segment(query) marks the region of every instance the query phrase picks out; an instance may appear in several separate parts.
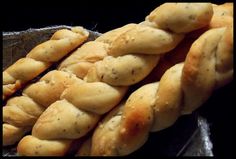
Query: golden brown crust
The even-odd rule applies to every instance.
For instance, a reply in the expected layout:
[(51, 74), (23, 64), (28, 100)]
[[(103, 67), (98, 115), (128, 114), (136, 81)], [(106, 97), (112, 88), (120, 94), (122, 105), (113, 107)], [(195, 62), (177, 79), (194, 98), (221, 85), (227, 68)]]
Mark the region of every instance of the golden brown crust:
[(213, 29), (206, 32), (196, 41), (193, 44), (187, 56), (187, 59), (184, 66), (182, 80), (183, 86), (182, 86), (185, 93), (185, 99), (183, 113), (190, 113), (194, 110), (200, 105), (208, 99), (212, 92), (216, 84), (215, 74), (216, 60), (216, 52), (218, 51), (218, 47), (223, 35), (224, 35), (226, 28), (220, 28), (216, 29)]
[(40, 140), (32, 136), (26, 136), (20, 141), (17, 147), (17, 151), (20, 156), (23, 154), (28, 154), (28, 156), (61, 156), (65, 155), (68, 150), (70, 146), (71, 142), (70, 140), (50, 141), (49, 142), (46, 140)]
[[(180, 111), (182, 108), (181, 106), (183, 97), (181, 87), (181, 79), (183, 63), (182, 63), (175, 65), (168, 69), (162, 77), (160, 83), (159, 81), (159, 86), (156, 95), (156, 100), (155, 104), (153, 108), (154, 110), (154, 114), (155, 118), (154, 118), (152, 127), (151, 131), (158, 131), (166, 128), (172, 125), (173, 125), (180, 115)], [(171, 81), (175, 81), (174, 83)]]
[(212, 5), (209, 3), (164, 3), (164, 4), (158, 7), (153, 11), (146, 18), (150, 23), (151, 21), (151, 25), (166, 30), (170, 30), (177, 33), (185, 33), (193, 31), (203, 27), (206, 26), (212, 17), (213, 13)]
[[(133, 152), (144, 144), (150, 131), (158, 131), (166, 128), (174, 124), (178, 117), (183, 114), (188, 114), (197, 109), (202, 103), (208, 99), (212, 92), (214, 90), (232, 80), (233, 73), (232, 60), (233, 53), (232, 36), (232, 27), (227, 28), (223, 27), (209, 30), (199, 37), (192, 45), (187, 55), (185, 62), (175, 65), (166, 71), (159, 82), (145, 85), (133, 92), (129, 97), (125, 104), (117, 106), (114, 110), (123, 110), (120, 114), (120, 119), (116, 121), (116, 128), (110, 131), (106, 127), (107, 123), (113, 119), (114, 112), (109, 113), (102, 122), (104, 127), (97, 126), (92, 137), (91, 155), (119, 155), (121, 156), (129, 154)], [(221, 65), (225, 71), (221, 74), (218, 67)], [(108, 144), (111, 147), (117, 147), (113, 149), (107, 147)], [(220, 60), (222, 63), (218, 64)], [(153, 92), (151, 96), (149, 94)]]
[(81, 27), (74, 27), (71, 31), (66, 29), (59, 30), (52, 35), (51, 39), (45, 42), (38, 45), (29, 52), (25, 57), (20, 59), (6, 69), (3, 73), (3, 100), (4, 100), (26, 84), (28, 82), (39, 75), (39, 74), (43, 72), (53, 63), (58, 61), (77, 47), (81, 44), (87, 39), (89, 34), (86, 30)]
[(86, 112), (82, 110), (78, 109), (72, 104), (69, 102), (65, 100), (61, 100), (61, 101), (54, 102), (51, 106), (46, 109), (38, 119), (34, 126), (33, 127), (32, 132), (32, 136), (36, 137), (39, 139), (46, 139), (51, 140), (63, 138), (64, 139), (70, 139), (79, 138), (83, 136), (89, 131), (92, 129), (99, 119), (99, 117), (97, 114)]
[(130, 151), (134, 151), (138, 149), (141, 145), (137, 143), (145, 143), (148, 137), (148, 133), (147, 133), (150, 129), (152, 125), (153, 115), (153, 110), (152, 108), (155, 102), (155, 95), (157, 87), (156, 83), (153, 84), (148, 84), (142, 87), (137, 91), (131, 94), (126, 103), (124, 108), (120, 125), (118, 140), (119, 150), (118, 149), (119, 154), (123, 155), (127, 155)]
[(18, 90), (23, 87), (24, 83), (25, 83), (30, 80), (39, 75), (42, 71), (47, 69), (50, 66), (49, 63), (43, 63), (30, 58), (22, 58), (17, 61), (12, 65), (6, 69), (3, 73), (3, 100), (4, 100), (12, 94)]
[(107, 43), (105, 44), (110, 44), (118, 37), (124, 33), (132, 28), (138, 24), (133, 23), (129, 23), (131, 24), (128, 24), (122, 27), (115, 29), (114, 29), (103, 34), (101, 34), (103, 35), (99, 37), (95, 40), (98, 42)]
[(79, 48), (70, 56), (62, 62), (58, 68), (59, 69), (63, 71), (67, 71), (74, 74), (78, 77), (82, 79), (84, 78), (88, 71), (93, 65), (96, 61), (102, 60), (106, 55), (107, 57), (107, 51), (108, 45), (104, 43), (96, 41), (91, 41), (86, 43)]
[(104, 82), (114, 86), (128, 86), (137, 83), (146, 77), (156, 65), (157, 64), (159, 60), (159, 56), (149, 55), (136, 55), (130, 54), (132, 55), (126, 55), (117, 57), (117, 58), (110, 56), (108, 56), (101, 61), (97, 62), (84, 78), (88, 82), (95, 81), (93, 80)]
[(97, 128), (96, 128), (92, 138), (91, 156), (98, 156), (98, 154), (111, 155), (119, 155), (118, 149), (119, 147), (117, 139), (117, 137), (119, 133), (117, 130), (119, 130), (119, 122), (121, 121), (121, 117), (123, 112), (124, 104), (124, 102), (121, 102), (121, 103), (106, 115), (104, 119), (100, 122), (99, 123)]
[(4, 122), (3, 126), (2, 131), (3, 129), (3, 144), (4, 146), (11, 145), (15, 144), (17, 140), (18, 141), (22, 138), (24, 134), (30, 130), (30, 128), (24, 127), (25, 128), (21, 127), (20, 128), (9, 124), (5, 124)]
[(61, 98), (65, 99), (71, 103), (76, 107), (83, 110), (97, 114), (104, 114), (110, 110), (120, 102), (123, 97), (123, 96), (127, 90), (127, 87), (113, 87), (105, 83), (101, 82), (94, 82), (92, 83), (83, 83), (79, 85), (75, 84), (69, 88), (65, 90), (61, 96)]
[[(75, 85), (71, 85), (63, 91), (59, 100), (51, 104), (42, 114), (34, 126), (31, 137), (36, 138), (38, 142), (48, 141), (44, 144), (48, 144), (65, 139), (76, 139), (83, 136), (95, 126), (100, 115), (108, 111), (121, 100), (126, 92), (126, 89), (119, 86), (128, 86), (136, 83), (140, 81), (151, 72), (158, 62), (161, 54), (165, 53), (175, 48), (179, 42), (183, 39), (184, 35), (166, 31), (156, 27), (151, 27), (145, 24), (131, 24), (123, 28), (117, 29), (113, 32), (104, 34), (105, 38), (99, 38), (97, 41), (105, 43), (101, 45), (101, 53), (97, 59), (91, 63), (92, 65), (83, 79), (88, 83)], [(104, 138), (103, 133), (99, 133), (101, 142), (98, 145), (98, 153), (108, 155), (117, 154), (122, 155), (127, 154), (139, 148), (146, 140), (148, 136), (147, 132), (152, 127), (152, 109), (150, 105), (154, 104), (155, 100), (148, 100), (155, 95), (155, 90), (149, 92), (147, 88), (145, 92), (145, 100), (138, 103), (134, 101), (132, 103), (137, 103), (138, 107), (134, 110), (130, 107), (126, 107), (124, 114), (125, 118), (119, 118), (119, 111), (113, 111), (116, 115), (110, 120), (106, 121), (104, 133), (109, 133)], [(204, 11), (200, 10), (196, 18), (201, 20), (202, 12), (208, 11), (209, 15), (203, 18), (202, 23), (189, 23), (191, 31), (204, 26), (209, 23), (211, 15), (211, 5), (207, 4), (196, 4), (201, 8), (202, 6)], [(103, 89), (99, 94), (99, 88), (91, 89), (100, 82), (104, 82), (102, 88)], [(20, 154), (25, 155), (29, 155), (29, 153), (19, 148)], [(23, 142), (19, 146), (26, 148), (30, 148), (28, 144)], [(115, 123), (119, 123), (120, 120), (124, 129), (119, 129)], [(68, 65), (72, 64), (76, 61), (68, 60)], [(80, 63), (82, 59), (87, 59), (86, 56), (78, 60)], [(109, 89), (112, 93), (107, 97)], [(90, 50), (92, 45), (84, 50)], [(119, 139), (112, 139), (117, 135)], [(120, 130), (114, 132), (109, 130)], [(92, 140), (92, 144), (97, 142)], [(108, 50), (105, 49), (108, 44)], [(125, 41), (128, 41), (127, 46)], [(109, 87), (113, 87), (111, 90)], [(97, 99), (92, 99), (94, 97)]]
[(198, 37), (194, 37), (187, 35), (177, 46), (176, 48), (167, 53), (163, 56), (161, 56), (159, 61), (158, 63), (152, 71), (147, 77), (138, 83), (133, 87), (138, 88), (146, 84), (151, 83), (157, 81), (159, 81), (165, 72), (167, 70), (173, 66), (178, 63), (184, 62), (187, 54), (192, 44)]
[(147, 54), (151, 54), (153, 55), (166, 53), (176, 47), (177, 44), (182, 40), (184, 36), (181, 34), (170, 33), (164, 30), (143, 25), (136, 25), (131, 28), (122, 34), (121, 34), (115, 39), (112, 42), (109, 48), (108, 54), (113, 56), (117, 56), (134, 53)]
[[(71, 74), (64, 72), (55, 70), (48, 73), (40, 79), (40, 81), (32, 84), (27, 87), (23, 92), (23, 96), (20, 96), (9, 99), (7, 103), (3, 108), (3, 122), (8, 123), (9, 127), (13, 127), (18, 130), (12, 133), (11, 129), (6, 129), (3, 133), (3, 137), (4, 143), (15, 143), (20, 140), (23, 135), (31, 129), (39, 117), (45, 109), (47, 107), (51, 104), (59, 99), (63, 91), (70, 85), (74, 83), (80, 84), (83, 81)], [(27, 131), (25, 131), (25, 127), (27, 127)], [(4, 128), (4, 123), (3, 126)]]
[(225, 4), (214, 6), (213, 9), (214, 13), (210, 23), (209, 26), (211, 28), (217, 28), (227, 26), (232, 26), (233, 24), (233, 3), (225, 3)]
[(59, 99), (63, 91), (70, 85), (74, 83), (82, 83), (82, 80), (78, 79), (75, 75), (60, 71), (56, 70), (55, 70), (48, 73), (39, 80), (39, 82), (33, 84), (24, 89), (23, 94), (24, 94), (33, 99), (34, 99), (34, 101), (41, 105), (45, 107), (47, 107), (51, 104)]

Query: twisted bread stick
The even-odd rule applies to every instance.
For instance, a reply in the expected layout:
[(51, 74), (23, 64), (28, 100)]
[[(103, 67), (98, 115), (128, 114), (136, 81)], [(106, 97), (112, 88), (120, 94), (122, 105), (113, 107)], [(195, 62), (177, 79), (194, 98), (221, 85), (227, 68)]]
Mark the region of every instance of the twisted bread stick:
[(35, 122), (45, 109), (47, 107), (52, 103), (58, 100), (63, 90), (70, 85), (75, 82), (78, 84), (82, 82), (82, 80), (80, 80), (73, 75), (65, 72), (59, 71), (51, 71), (41, 78), (39, 82), (33, 84), (24, 89), (23, 96), (14, 97), (8, 100), (7, 104), (3, 108), (3, 145), (11, 145), (19, 141), (26, 132), (30, 131)]
[(206, 32), (197, 40), (192, 45), (184, 63), (177, 64), (166, 71), (159, 82), (148, 84), (143, 86), (131, 94), (126, 102), (122, 103), (110, 112), (99, 125), (95, 130), (92, 138), (91, 155), (126, 155), (132, 153), (143, 145), (147, 139), (149, 132), (158, 131), (166, 128), (172, 125), (180, 115), (188, 114), (195, 110), (206, 101), (214, 90), (225, 85), (231, 81), (233, 77), (233, 27), (212, 29)]
[(23, 87), (24, 84), (36, 77), (41, 73), (47, 69), (53, 63), (58, 61), (77, 47), (85, 41), (88, 37), (88, 32), (81, 27), (75, 27), (70, 30), (72, 31), (66, 29), (62, 29), (56, 32), (52, 35), (51, 39), (45, 42), (38, 45), (34, 48), (27, 54), (25, 58), (21, 58), (3, 72), (3, 100), (4, 100), (18, 90)]
[[(103, 59), (106, 55), (106, 44), (98, 42), (89, 42), (79, 48), (74, 52), (68, 58), (64, 60), (58, 68), (61, 71), (52, 71), (42, 77), (40, 81), (36, 83), (31, 85), (23, 91), (23, 96), (10, 99), (6, 106), (3, 109), (3, 122), (5, 122), (3, 125), (3, 145), (11, 145), (15, 143), (21, 139), (24, 134), (30, 130), (42, 112), (51, 104), (59, 99), (61, 94), (63, 90), (74, 82), (79, 83), (82, 81), (70, 74), (74, 74), (78, 77), (83, 78), (87, 71), (95, 61)], [(40, 108), (41, 112), (36, 115), (33, 113)], [(9, 111), (17, 109), (16, 107), (21, 107), (21, 111)], [(35, 110), (27, 111), (28, 106)], [(23, 125), (17, 125), (17, 122), (21, 122)], [(11, 118), (11, 116), (18, 116), (18, 118)], [(67, 79), (68, 77), (72, 77), (73, 80)], [(24, 98), (24, 102), (17, 102), (23, 100)], [(22, 115), (20, 114), (25, 113)], [(88, 65), (88, 67), (85, 66)]]
[[(184, 62), (186, 56), (193, 42), (197, 39), (205, 32), (210, 29), (215, 28), (230, 26), (232, 26), (233, 19), (233, 7), (232, 3), (224, 3), (226, 4), (218, 5), (213, 5), (213, 7), (214, 13), (210, 23), (208, 26), (189, 33), (186, 35), (184, 40), (173, 50), (161, 58), (158, 64), (153, 70), (143, 81), (139, 82), (138, 87), (136, 88), (140, 87), (145, 84), (157, 81), (159, 81), (161, 77), (167, 69), (173, 66), (178, 63), (183, 62)], [(231, 21), (226, 20), (231, 18)]]
[[(48, 73), (40, 79), (40, 81), (29, 86), (23, 91), (23, 96), (10, 99), (6, 105), (3, 109), (3, 122), (5, 122), (3, 125), (3, 145), (11, 145), (19, 141), (26, 132), (30, 131), (32, 127), (38, 118), (47, 107), (51, 104), (60, 99), (61, 94), (67, 87), (73, 83), (79, 84), (83, 81), (75, 77), (75, 75), (78, 77), (83, 78), (84, 74), (83, 71), (87, 69), (84, 69), (83, 63), (89, 63), (89, 66), (98, 60), (103, 59), (106, 55), (105, 49), (105, 45), (99, 45), (94, 42), (89, 42), (79, 48), (74, 52), (66, 59), (62, 62), (57, 71), (52, 71)], [(33, 110), (27, 111), (30, 107)], [(96, 50), (91, 50), (91, 48), (96, 48)], [(21, 121), (21, 125), (16, 124)], [(34, 111), (38, 111), (37, 115)], [(20, 106), (20, 111), (15, 111), (18, 110)]]
[[(25, 136), (19, 143), (17, 149), (18, 153), (22, 155), (56, 155), (49, 150), (47, 152), (39, 150), (39, 145), (50, 144), (50, 141), (63, 143), (64, 139), (76, 139), (85, 135), (98, 122), (100, 115), (107, 112), (120, 102), (126, 90), (127, 86), (137, 83), (150, 73), (157, 63), (161, 54), (165, 53), (176, 47), (179, 42), (183, 39), (184, 34), (178, 34), (159, 29), (148, 26), (145, 24), (131, 24), (115, 31), (104, 34), (107, 37), (113, 37), (109, 40), (99, 37), (97, 41), (108, 44), (107, 56), (102, 60), (97, 62), (88, 70), (87, 74), (84, 78), (88, 83), (83, 83), (79, 85), (72, 85), (65, 90), (61, 96), (61, 100), (54, 103), (47, 108), (39, 118), (33, 128), (32, 132), (32, 136)], [(196, 19), (198, 20), (184, 21), (178, 21), (178, 18), (172, 19), (172, 21), (180, 23), (189, 24), (187, 32), (203, 27), (209, 23), (212, 15), (212, 8), (211, 4), (194, 4), (201, 8), (197, 10)], [(177, 4), (182, 8), (188, 4)], [(177, 7), (176, 12), (181, 10)], [(65, 149), (67, 149), (67, 145), (65, 143)], [(64, 151), (59, 148), (58, 151)], [(155, 13), (159, 13), (156, 9)], [(180, 16), (186, 16), (184, 14)]]
[(189, 50), (192, 44), (196, 39), (188, 36), (189, 35), (187, 35), (176, 48), (172, 50), (160, 58), (160, 60), (158, 64), (146, 78), (134, 86), (136, 89), (146, 84), (151, 83), (157, 81), (159, 81), (166, 70), (178, 63), (183, 62), (185, 62), (184, 61)]
[[(162, 57), (159, 63), (158, 64), (150, 74), (142, 81), (135, 86), (136, 89), (144, 85), (155, 81), (159, 81), (161, 77), (167, 69), (171, 68), (171, 67), (180, 62), (184, 62), (185, 57), (188, 52), (189, 49), (194, 40), (195, 40), (202, 34), (210, 28), (216, 28), (231, 25), (233, 24), (227, 23), (230, 21), (222, 22), (226, 19), (222, 17), (220, 22), (217, 18), (212, 18), (210, 23), (208, 27), (189, 33), (186, 37), (176, 48), (166, 55)], [(213, 5), (214, 12), (213, 17), (216, 17), (217, 15), (222, 16), (232, 16), (233, 9), (232, 8), (232, 4), (226, 3), (227, 4), (219, 5)], [(76, 155), (77, 156), (90, 156), (91, 154), (91, 145), (92, 141), (90, 136), (90, 138), (86, 140), (78, 151)], [(110, 126), (107, 128), (111, 129), (112, 128), (111, 124), (115, 121), (115, 117), (109, 120), (109, 122), (113, 122), (108, 124), (104, 124), (104, 126)], [(101, 132), (97, 133), (97, 137), (99, 134), (103, 136), (102, 130)], [(99, 140), (103, 140), (103, 137), (99, 137), (98, 136)], [(232, 13), (230, 14), (225, 14), (225, 12), (228, 13)], [(105, 118), (110, 118), (111, 117), (107, 117)], [(111, 137), (112, 141), (113, 137)], [(114, 108), (117, 109), (119, 108)], [(115, 111), (117, 110), (112, 110)], [(104, 123), (103, 121), (102, 124)]]

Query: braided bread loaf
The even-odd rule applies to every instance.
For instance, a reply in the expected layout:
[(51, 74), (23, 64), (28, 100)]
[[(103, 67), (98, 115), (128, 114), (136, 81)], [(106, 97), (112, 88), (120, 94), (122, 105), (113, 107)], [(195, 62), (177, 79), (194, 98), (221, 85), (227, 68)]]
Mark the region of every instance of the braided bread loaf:
[(45, 42), (38, 45), (29, 52), (26, 57), (22, 58), (17, 61), (3, 72), (3, 100), (4, 100), (18, 90), (23, 87), (24, 84), (36, 77), (41, 73), (47, 69), (52, 64), (58, 61), (77, 47), (81, 44), (87, 39), (89, 34), (86, 30), (81, 27), (75, 27), (70, 30), (66, 29), (62, 29), (56, 32), (52, 35), (51, 39)]
[(132, 153), (144, 144), (148, 137), (149, 132), (159, 131), (172, 125), (180, 115), (190, 113), (196, 109), (205, 102), (216, 88), (223, 86), (233, 79), (233, 27), (224, 27), (222, 28), (212, 29), (204, 33), (199, 39), (195, 41), (191, 47), (184, 63), (180, 63), (167, 70), (159, 82), (148, 84), (143, 86), (131, 94), (126, 102), (122, 103), (110, 112), (99, 125), (95, 130), (92, 138), (91, 155), (126, 155)]
[[(176, 48), (161, 58), (158, 64), (148, 76), (142, 81), (137, 84), (133, 89), (138, 88), (144, 85), (155, 81), (159, 81), (166, 70), (170, 68), (176, 64), (182, 62), (184, 62), (186, 56), (190, 48), (192, 43), (202, 34), (208, 29), (222, 27), (232, 25), (232, 20), (228, 20), (232, 18), (233, 14), (232, 15), (233, 10), (232, 5), (231, 3), (225, 3), (227, 4), (217, 5), (213, 5), (213, 7), (214, 13), (210, 23), (206, 28), (191, 32), (185, 38)], [(76, 154), (76, 156), (90, 156), (91, 154), (92, 140), (92, 136), (91, 136), (81, 145)], [(109, 126), (108, 129), (111, 130), (113, 126), (116, 126), (114, 122), (116, 122), (116, 120), (121, 120), (119, 119), (114, 119), (118, 117), (111, 117), (109, 114), (103, 121), (104, 122), (100, 123), (100, 126), (108, 120), (109, 120), (110, 124), (107, 123), (103, 126)], [(107, 128), (104, 127), (100, 133), (97, 129), (98, 133), (96, 133), (96, 138), (100, 137), (99, 140), (101, 140), (103, 133), (101, 132), (106, 130)], [(123, 109), (124, 104), (123, 106), (122, 104), (121, 108), (117, 107), (112, 111), (117, 111), (117, 109)], [(220, 22), (220, 16), (223, 17)], [(117, 112), (117, 116), (121, 115), (121, 112), (119, 115)], [(105, 134), (106, 135), (109, 135), (106, 131)], [(114, 115), (114, 112), (109, 113)], [(229, 16), (226, 19), (225, 16)], [(113, 139), (112, 135), (111, 138)], [(229, 14), (224, 14), (227, 13)]]
[[(77, 84), (73, 84), (64, 90), (59, 100), (49, 106), (41, 115), (33, 127), (32, 134), (25, 137), (19, 142), (17, 149), (18, 153), (22, 155), (56, 155), (65, 153), (68, 147), (68, 142), (83, 136), (96, 125), (101, 115), (109, 111), (120, 102), (127, 89), (127, 87), (140, 81), (149, 74), (159, 61), (160, 56), (176, 47), (183, 38), (185, 33), (198, 29), (205, 26), (210, 22), (213, 12), (211, 4), (205, 3), (188, 4), (182, 3), (180, 4), (169, 4), (161, 6), (153, 12), (145, 22), (141, 24), (130, 24), (114, 31), (106, 33), (94, 41), (107, 44), (107, 56), (90, 67), (88, 63), (85, 64), (87, 69), (79, 71), (73, 67), (68, 67), (67, 64), (60, 66), (65, 69), (72, 68), (76, 72), (86, 72), (84, 79), (87, 83)], [(155, 21), (163, 16), (158, 13), (170, 11), (160, 9), (172, 6), (174, 10), (171, 15), (168, 14), (167, 19), (171, 21), (167, 26), (174, 23), (176, 27), (164, 27), (167, 25), (160, 25), (166, 21)], [(46, 150), (45, 147), (49, 147), (51, 142), (60, 144), (55, 154), (56, 147), (53, 148), (53, 153), (50, 149)], [(177, 30), (178, 25), (187, 26), (187, 30)], [(195, 19), (189, 19), (189, 13), (196, 15)], [(177, 17), (168, 19), (168, 17), (177, 16)], [(181, 11), (187, 9), (188, 13)], [(72, 59), (70, 63), (74, 63)]]
[(19, 141), (26, 132), (30, 131), (32, 127), (38, 118), (46, 108), (52, 103), (58, 100), (63, 90), (73, 83), (81, 83), (82, 81), (75, 77), (75, 76), (65, 72), (55, 70), (49, 72), (40, 79), (40, 81), (28, 86), (23, 92), (23, 96), (14, 97), (8, 100), (7, 104), (3, 108), (3, 122), (5, 122), (3, 125), (3, 145), (11, 145)]
[(213, 4), (213, 8), (214, 12), (213, 16), (208, 26), (189, 33), (188, 33), (178, 46), (173, 50), (167, 53), (166, 55), (161, 57), (159, 62), (157, 65), (149, 75), (135, 86), (135, 88), (138, 88), (145, 84), (157, 81), (159, 81), (161, 77), (167, 69), (168, 69), (176, 64), (184, 61), (189, 50), (193, 42), (197, 39), (205, 32), (210, 29), (215, 28), (230, 26), (232, 26), (233, 18), (233, 4), (231, 3), (226, 3), (221, 5), (217, 5)]
[[(58, 70), (48, 72), (47, 74), (40, 79), (40, 81), (30, 85), (25, 89), (23, 91), (23, 96), (11, 98), (3, 108), (3, 122), (5, 122), (3, 125), (3, 145), (10, 145), (15, 143), (20, 140), (25, 133), (31, 130), (32, 127), (38, 118), (47, 107), (51, 104), (60, 99), (62, 92), (70, 85), (74, 83), (79, 84), (84, 82), (78, 78), (83, 78), (86, 71), (92, 64), (98, 60), (103, 59), (106, 55), (106, 49), (105, 44), (99, 45), (99, 42), (88, 42), (76, 50), (59, 65)], [(87, 64), (89, 67), (86, 67)], [(21, 123), (19, 126), (19, 122)]]
[[(3, 122), (5, 122), (3, 125), (3, 146), (11, 145), (19, 141), (25, 133), (29, 132), (38, 118), (47, 107), (51, 104), (60, 99), (62, 92), (70, 85), (74, 83), (77, 85), (83, 82), (80, 78), (83, 78), (87, 72), (87, 71), (96, 61), (101, 60), (106, 56), (107, 56), (106, 52), (107, 44), (99, 42), (94, 41), (90, 41), (85, 44), (81, 47), (76, 50), (59, 65), (58, 70), (50, 71), (37, 82), (28, 86), (27, 88), (23, 90), (23, 96), (15, 97), (9, 100), (3, 108)], [(98, 88), (102, 86), (99, 83)]]

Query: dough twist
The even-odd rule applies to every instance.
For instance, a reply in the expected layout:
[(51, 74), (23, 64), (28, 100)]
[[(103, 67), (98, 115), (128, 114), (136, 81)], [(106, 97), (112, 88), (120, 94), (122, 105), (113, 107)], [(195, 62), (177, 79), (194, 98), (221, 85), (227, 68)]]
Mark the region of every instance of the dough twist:
[[(102, 59), (106, 56), (106, 44), (101, 43), (91, 41), (93, 42), (88, 42), (81, 47), (76, 50), (59, 65), (58, 70), (50, 71), (39, 80), (39, 82), (33, 83), (23, 90), (23, 96), (14, 97), (7, 102), (6, 106), (3, 107), (3, 146), (14, 144), (20, 140), (26, 133), (30, 131), (38, 118), (47, 107), (58, 100), (59, 100), (61, 95), (66, 88), (75, 83), (78, 85), (84, 82), (79, 78), (83, 78), (86, 72), (93, 64), (95, 62)], [(59, 151), (53, 151), (53, 153), (58, 155)], [(69, 146), (70, 142), (66, 142), (67, 145)]]
[(20, 59), (6, 69), (3, 73), (3, 100), (10, 96), (15, 92), (21, 88), (28, 82), (50, 67), (50, 65), (58, 61), (77, 47), (85, 41), (88, 37), (88, 32), (84, 28), (80, 27), (75, 27), (70, 30), (66, 29), (62, 29), (56, 32), (52, 35), (51, 39), (45, 42), (38, 45), (29, 52), (25, 57)]
[[(222, 27), (232, 25), (232, 19), (231, 22), (227, 19), (231, 19), (233, 14), (233, 7), (232, 3), (224, 3), (226, 4), (218, 5), (213, 5), (214, 13), (210, 23), (206, 28), (191, 32), (192, 33), (188, 34), (185, 38), (174, 50), (170, 51), (167, 55), (163, 56), (158, 64), (153, 70), (147, 77), (132, 88), (134, 90), (146, 84), (154, 82), (159, 80), (166, 70), (170, 68), (176, 64), (182, 62), (184, 62), (186, 56), (193, 42), (202, 34), (207, 30), (214, 28)], [(81, 146), (78, 150), (76, 156), (90, 156), (91, 152), (92, 136), (90, 136)], [(116, 120), (113, 116), (112, 119), (109, 117), (105, 117), (108, 118), (104, 119), (103, 123), (107, 122), (107, 120), (114, 122)], [(112, 129), (112, 125), (106, 124), (104, 125), (109, 125), (109, 129)], [(100, 135), (104, 135), (100, 132), (99, 133)], [(221, 18), (221, 21), (218, 19)], [(104, 134), (108, 135), (107, 133)], [(230, 16), (228, 17), (225, 16)]]
[(73, 83), (77, 83), (78, 84), (82, 82), (82, 80), (80, 80), (73, 75), (65, 72), (55, 70), (49, 72), (45, 75), (37, 82), (28, 86), (28, 87), (23, 90), (23, 96), (14, 97), (8, 100), (7, 104), (3, 108), (3, 146), (10, 145), (14, 144), (22, 138), (24, 134), (31, 130), (37, 119), (48, 106), (53, 103), (59, 99), (61, 94), (67, 87)]
[[(86, 148), (78, 152), (78, 154), (88, 153), (91, 151), (91, 155), (127, 155), (133, 152), (142, 146), (147, 140), (149, 132), (155, 132), (166, 128), (172, 125), (181, 115), (190, 113), (195, 110), (205, 102), (210, 96), (214, 90), (227, 84), (233, 79), (233, 27), (223, 27), (221, 28), (211, 29), (199, 37), (192, 45), (187, 55), (185, 62), (177, 64), (166, 71), (159, 82), (148, 84), (141, 87), (130, 95), (126, 102), (123, 102), (110, 112), (103, 120), (96, 129), (92, 137), (91, 150)], [(88, 147), (89, 140), (85, 143)]]
[[(233, 18), (233, 4), (231, 3), (226, 3), (221, 5), (217, 5), (213, 4), (213, 7), (214, 13), (210, 23), (207, 27), (202, 28), (192, 32), (188, 33), (178, 46), (174, 49), (164, 56), (162, 56), (158, 64), (147, 77), (136, 85), (135, 88), (138, 88), (145, 84), (150, 83), (157, 81), (159, 81), (161, 77), (167, 69), (168, 69), (176, 64), (184, 61), (189, 50), (193, 42), (197, 39), (205, 32), (210, 29), (215, 28), (230, 26), (232, 26)], [(230, 19), (232, 20), (227, 20)]]
[[(44, 111), (35, 124), (32, 130), (32, 135), (25, 136), (19, 143), (17, 149), (18, 153), (22, 155), (57, 155), (56, 153), (52, 153), (50, 149), (46, 152), (43, 147), (49, 147), (50, 143), (58, 142), (65, 145), (64, 150), (61, 146), (57, 149), (63, 154), (67, 148), (67, 144), (64, 144), (65, 141), (72, 141), (81, 137), (88, 133), (97, 123), (101, 115), (109, 111), (122, 100), (128, 86), (132, 85), (140, 81), (148, 75), (158, 62), (161, 54), (166, 53), (175, 48), (184, 37), (185, 33), (198, 29), (205, 26), (210, 22), (213, 12), (212, 5), (208, 3), (198, 3), (190, 4), (186, 3), (174, 4), (169, 3), (161, 6), (150, 14), (144, 23), (140, 24), (130, 24), (123, 27), (104, 34), (94, 42), (101, 42), (107, 45), (107, 56), (101, 60), (96, 62), (90, 67), (88, 63), (85, 64), (88, 69), (78, 71), (75, 65), (73, 71), (77, 72), (85, 72), (84, 83), (78, 85), (74, 84), (64, 90), (59, 100), (52, 104)], [(175, 24), (175, 27), (166, 27), (160, 25), (166, 21), (157, 21), (158, 17), (163, 17), (160, 13), (165, 11), (168, 16), (166, 17), (170, 24)], [(169, 10), (162, 9), (173, 6), (173, 11), (171, 15), (167, 13)], [(185, 30), (178, 30), (178, 25), (185, 26)], [(70, 67), (65, 64), (60, 66), (66, 70)], [(195, 18), (189, 18), (188, 12), (194, 14)], [(176, 15), (178, 17), (171, 18)], [(74, 63), (71, 58), (71, 63)], [(183, 11), (183, 9), (188, 11)]]

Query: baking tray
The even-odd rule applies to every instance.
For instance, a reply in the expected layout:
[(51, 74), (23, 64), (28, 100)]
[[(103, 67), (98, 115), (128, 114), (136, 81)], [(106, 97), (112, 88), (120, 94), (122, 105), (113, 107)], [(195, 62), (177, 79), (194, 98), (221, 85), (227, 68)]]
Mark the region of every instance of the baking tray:
[[(153, 156), (213, 156), (212, 149), (213, 148), (212, 143), (210, 140), (210, 134), (209, 125), (207, 121), (204, 117), (200, 116), (196, 110), (193, 114), (180, 117), (173, 126), (164, 130), (158, 132), (150, 133), (148, 141), (138, 150), (128, 156), (146, 156), (147, 154)], [(13, 63), (18, 59), (25, 56), (32, 48), (41, 43), (49, 39), (55, 31), (64, 28), (71, 28), (71, 26), (60, 25), (58, 26), (53, 26), (37, 29), (29, 29), (25, 31), (13, 32), (3, 32), (3, 70)], [(2, 152), (2, 156), (17, 156), (16, 151), (16, 145), (11, 145), (13, 146), (3, 147)], [(88, 41), (93, 40), (102, 34), (89, 30), (90, 34)], [(45, 72), (42, 74), (30, 82), (36, 81), (41, 76), (46, 73)], [(20, 90), (13, 95), (21, 95), (21, 90)], [(46, 72), (51, 69), (56, 68), (56, 64), (46, 71)]]

